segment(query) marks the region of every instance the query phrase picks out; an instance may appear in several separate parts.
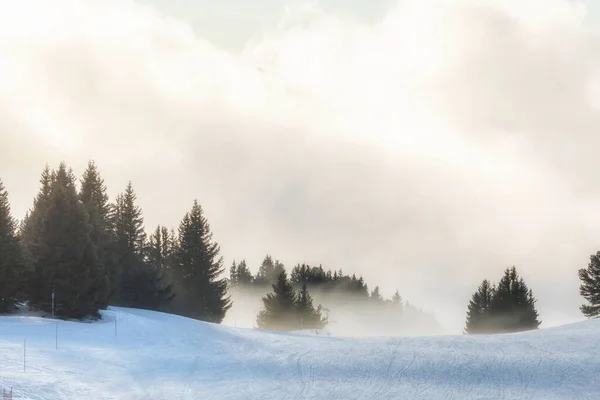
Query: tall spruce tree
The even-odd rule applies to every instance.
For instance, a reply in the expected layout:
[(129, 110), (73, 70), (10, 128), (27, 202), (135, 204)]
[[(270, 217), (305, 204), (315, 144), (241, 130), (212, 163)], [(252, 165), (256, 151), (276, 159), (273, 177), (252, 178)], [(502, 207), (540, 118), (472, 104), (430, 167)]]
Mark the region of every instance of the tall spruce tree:
[(83, 175), (79, 196), (80, 199), (86, 208), (89, 218), (89, 222), (92, 228), (91, 233), (91, 237), (92, 241), (96, 247), (99, 261), (95, 270), (91, 271), (91, 278), (93, 282), (90, 289), (98, 301), (98, 308), (105, 309), (108, 305), (109, 299), (112, 293), (111, 286), (110, 277), (115, 268), (114, 246), (114, 242), (112, 234), (112, 213), (105, 185), (94, 162), (90, 161)]
[(466, 334), (477, 334), (492, 333), (491, 316), (491, 303), (495, 290), (491, 283), (486, 279), (479, 285), (477, 292), (473, 294), (468, 306), (467, 317), (465, 331)]
[(41, 291), (43, 282), (38, 282), (39, 274), (35, 273), (34, 263), (36, 263), (35, 256), (38, 252), (39, 248), (39, 241), (38, 239), (41, 228), (42, 221), (47, 211), (53, 177), (53, 172), (47, 164), (43, 170), (40, 179), (40, 188), (38, 193), (34, 199), (33, 207), (27, 213), (21, 224), (20, 232), (21, 243), (26, 266), (25, 273), (24, 291), (28, 294), (33, 293), (38, 293)]
[(148, 282), (148, 291), (149, 293), (147, 306), (145, 307), (158, 310), (170, 310), (167, 306), (174, 298), (173, 277), (174, 251), (174, 244), (168, 228), (159, 226), (150, 237), (147, 250), (147, 263), (148, 267), (144, 281)]
[(136, 203), (137, 197), (130, 181), (124, 193), (117, 196), (115, 207), (114, 225), (115, 233), (115, 253), (118, 267), (115, 272), (116, 284), (115, 304), (124, 306), (157, 310), (162, 310), (172, 298), (171, 286), (166, 283), (161, 271), (153, 263), (157, 260), (149, 260), (148, 256), (149, 250), (147, 238), (143, 225), (143, 212)]
[(581, 312), (588, 318), (596, 318), (600, 316), (600, 250), (590, 256), (590, 261), (586, 269), (580, 269), (578, 272), (579, 279), (581, 280), (580, 291), (581, 296), (587, 300), (588, 304), (581, 305), (580, 308)]
[(296, 317), (298, 321), (300, 329), (321, 329), (327, 325), (327, 318), (323, 314), (321, 304), (315, 309), (313, 304), (313, 300), (308, 290), (306, 283), (302, 283), (302, 288), (298, 294), (297, 297), (295, 308)]
[(279, 331), (286, 331), (298, 329), (298, 319), (296, 311), (297, 299), (296, 294), (291, 283), (287, 277), (287, 273), (284, 271), (279, 274), (276, 283), (272, 285), (273, 293), (269, 293), (262, 298), (264, 308), (259, 313), (257, 317), (257, 322), (258, 328)]
[(178, 292), (180, 312), (191, 317), (206, 321), (220, 323), (231, 306), (231, 301), (227, 293), (227, 279), (220, 276), (224, 273), (223, 260), (219, 255), (220, 249), (218, 244), (213, 241), (210, 226), (199, 203), (195, 200), (191, 210), (182, 219), (179, 229), (178, 244), (175, 255), (175, 265), (178, 282)]
[[(31, 257), (36, 285), (36, 291), (29, 293), (32, 306), (51, 313), (51, 293), (56, 292), (55, 306), (56, 315), (62, 317), (81, 318), (87, 316), (97, 316), (99, 299), (92, 289), (94, 282), (94, 273), (99, 267), (97, 251), (91, 237), (92, 229), (85, 206), (78, 198), (75, 185), (75, 178), (72, 171), (62, 162), (52, 176), (49, 196), (38, 198), (44, 200), (43, 208), (34, 208), (36, 232), (31, 232), (34, 240), (31, 247)], [(42, 202), (38, 201), (35, 206), (40, 206)]]
[(6, 313), (13, 309), (19, 293), (22, 288), (22, 282), (24, 270), (24, 261), (19, 240), (16, 234), (17, 224), (11, 213), (8, 195), (2, 181), (0, 179), (0, 313)]

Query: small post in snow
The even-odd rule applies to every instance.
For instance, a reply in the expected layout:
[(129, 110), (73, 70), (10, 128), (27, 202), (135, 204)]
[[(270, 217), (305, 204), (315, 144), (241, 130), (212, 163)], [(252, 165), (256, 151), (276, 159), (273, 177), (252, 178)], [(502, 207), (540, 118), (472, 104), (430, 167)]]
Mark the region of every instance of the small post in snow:
[(54, 307), (55, 309), (54, 305), (55, 293), (54, 288), (51, 295), (52, 305), (52, 317), (54, 320), (55, 316), (55, 312)]

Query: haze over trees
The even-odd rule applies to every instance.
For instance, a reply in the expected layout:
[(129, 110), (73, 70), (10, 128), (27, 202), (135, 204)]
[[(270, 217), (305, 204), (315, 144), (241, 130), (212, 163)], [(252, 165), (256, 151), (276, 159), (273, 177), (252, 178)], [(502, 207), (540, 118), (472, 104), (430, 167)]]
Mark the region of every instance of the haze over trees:
[(506, 268), (503, 276), (497, 284), (492, 284), (486, 279), (481, 283), (469, 302), (466, 321), (465, 334), (484, 334), (517, 332), (538, 329), (540, 324), (539, 315), (535, 307), (536, 300), (532, 291), (518, 274), (516, 268)]

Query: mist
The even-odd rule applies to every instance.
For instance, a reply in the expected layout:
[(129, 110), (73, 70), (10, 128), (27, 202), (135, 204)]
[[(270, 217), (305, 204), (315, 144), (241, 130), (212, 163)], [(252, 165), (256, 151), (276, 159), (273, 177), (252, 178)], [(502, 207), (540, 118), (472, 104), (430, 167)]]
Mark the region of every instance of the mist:
[[(324, 309), (323, 314), (329, 319), (323, 330), (335, 336), (368, 337), (389, 337), (402, 335), (421, 336), (437, 335), (443, 333), (443, 328), (433, 315), (404, 302), (402, 306), (385, 303), (375, 303), (371, 299), (354, 295), (349, 295), (338, 290), (324, 292), (313, 287), (310, 292), (315, 308), (320, 305)], [(226, 315), (223, 324), (236, 327), (257, 328), (257, 315), (263, 307), (262, 297), (272, 290), (262, 287), (237, 287), (230, 291), (233, 306)]]
[[(600, 95), (599, 42), (583, 3), (563, 0), (410, 0), (397, 2), (379, 22), (361, 22), (323, 11), (314, 2), (286, 9), (275, 29), (257, 30), (240, 52), (225, 50), (196, 34), (191, 26), (150, 6), (126, 0), (25, 0), (0, 4), (0, 176), (9, 191), (14, 214), (20, 218), (31, 205), (42, 166), (64, 160), (79, 173), (90, 158), (97, 162), (113, 197), (132, 180), (149, 231), (157, 225), (176, 226), (195, 197), (202, 204), (227, 266), (234, 259), (246, 258), (250, 265), (257, 265), (264, 254), (275, 251), (286, 266), (299, 260), (363, 275), (368, 282), (377, 282), (386, 298), (396, 289), (414, 304), (434, 314), (446, 332), (461, 333), (468, 301), (480, 281), (515, 264), (534, 292), (543, 327), (580, 320), (577, 269), (586, 267), (589, 255), (598, 250), (600, 190), (596, 168)], [(245, 303), (240, 300), (231, 311), (230, 322)]]

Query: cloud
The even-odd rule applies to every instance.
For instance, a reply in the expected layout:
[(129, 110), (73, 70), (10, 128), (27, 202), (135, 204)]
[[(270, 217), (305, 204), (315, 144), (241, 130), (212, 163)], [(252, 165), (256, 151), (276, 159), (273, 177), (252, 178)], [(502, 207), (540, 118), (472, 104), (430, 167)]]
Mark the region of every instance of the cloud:
[(368, 25), (337, 17), (312, 6), (289, 9), (276, 29), (254, 37), (240, 54), (225, 51), (200, 38), (183, 22), (163, 16), (158, 10), (127, 0), (27, 0), (0, 5), (0, 174), (10, 191), (16, 215), (22, 216), (35, 194), (38, 175), (45, 163), (65, 160), (80, 172), (90, 157), (98, 161), (113, 196), (132, 180), (150, 229), (158, 223), (174, 227), (196, 196), (204, 207), (227, 263), (243, 257), (256, 266), (268, 251), (291, 268), (297, 262), (323, 263), (324, 267), (362, 273), (371, 285), (380, 285), (388, 296), (397, 287), (405, 299), (434, 311), (451, 332), (461, 329), (468, 299), (482, 278), (499, 279), (503, 268), (516, 264), (539, 298), (539, 309), (546, 324), (579, 319), (576, 269), (585, 267), (589, 253), (596, 251), (599, 228), (596, 153), (600, 98), (598, 37), (584, 26), (585, 8), (564, 0), (480, 1), (411, 0), (399, 2), (380, 23)]

